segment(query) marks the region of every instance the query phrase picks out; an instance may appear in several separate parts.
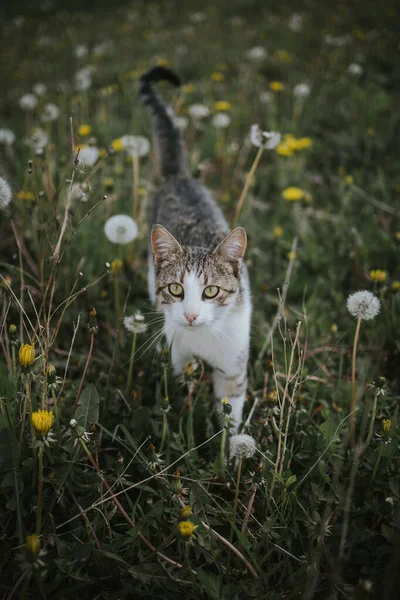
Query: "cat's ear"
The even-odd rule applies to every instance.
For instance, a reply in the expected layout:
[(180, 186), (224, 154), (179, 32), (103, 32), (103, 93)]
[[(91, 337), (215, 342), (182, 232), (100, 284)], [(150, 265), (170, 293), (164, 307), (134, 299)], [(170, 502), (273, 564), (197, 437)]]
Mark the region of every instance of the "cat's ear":
[(161, 225), (157, 224), (153, 226), (151, 233), (151, 242), (152, 250), (154, 255), (155, 261), (162, 261), (174, 255), (181, 254), (182, 252), (182, 248), (175, 238)]
[(247, 243), (247, 236), (245, 230), (241, 227), (237, 227), (230, 232), (214, 251), (214, 255), (219, 255), (226, 259), (234, 260), (238, 260), (242, 258), (245, 252)]

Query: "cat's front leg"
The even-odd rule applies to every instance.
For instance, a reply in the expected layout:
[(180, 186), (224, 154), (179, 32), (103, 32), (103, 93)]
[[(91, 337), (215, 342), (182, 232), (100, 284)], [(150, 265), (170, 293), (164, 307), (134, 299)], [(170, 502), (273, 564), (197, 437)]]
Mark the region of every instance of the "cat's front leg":
[(231, 375), (217, 368), (213, 371), (214, 393), (218, 399), (226, 398), (227, 397), (232, 408), (232, 423), (231, 427), (236, 434), (242, 420), (244, 403), (246, 399), (247, 383), (247, 364), (237, 373)]

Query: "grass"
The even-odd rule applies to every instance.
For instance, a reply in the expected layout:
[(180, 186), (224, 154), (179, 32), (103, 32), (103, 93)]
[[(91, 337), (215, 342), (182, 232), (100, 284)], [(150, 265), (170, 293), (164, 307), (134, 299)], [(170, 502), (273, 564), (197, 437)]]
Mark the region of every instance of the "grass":
[[(14, 199), (0, 215), (0, 390), (1, 596), (5, 598), (128, 598), (135, 594), (144, 598), (393, 598), (396, 594), (399, 524), (399, 434), (400, 228), (397, 107), (400, 89), (394, 4), (359, 6), (337, 5), (333, 13), (329, 2), (266, 6), (257, 2), (208, 3), (201, 14), (195, 2), (140, 2), (68, 13), (55, 7), (2, 23), (1, 70), (6, 87), (1, 99), (1, 126), (11, 128), (17, 138), (12, 145), (0, 145), (1, 174), (11, 185)], [(184, 132), (191, 169), (213, 192), (229, 220), (245, 227), (249, 240), (246, 258), (251, 278), (253, 307), (249, 389), (242, 431), (256, 439), (256, 452), (238, 463), (227, 455), (230, 437), (220, 427), (215, 413), (229, 408), (214, 403), (208, 365), (188, 365), (182, 378), (174, 378), (159, 319), (147, 298), (147, 225), (145, 216), (156, 181), (153, 152), (133, 163), (118, 141), (123, 134), (151, 137), (149, 121), (135, 94), (137, 75), (158, 61), (167, 61), (187, 84), (180, 94), (161, 84), (160, 91), (185, 118), (191, 104), (201, 103), (213, 110), (216, 102), (229, 102), (230, 126), (217, 130), (209, 117), (198, 127), (191, 117)], [(131, 214), (134, 204), (139, 234), (133, 245), (115, 247), (104, 235), (104, 222), (115, 213)], [(362, 324), (355, 344), (357, 322), (346, 310), (347, 295), (365, 288), (381, 301), (380, 315)], [(252, 177), (248, 177), (258, 152), (248, 141), (253, 123), (289, 136), (278, 152), (264, 149)], [(47, 87), (33, 111), (22, 111), (18, 100), (40, 82)], [(142, 312), (148, 329), (132, 334), (122, 324), (122, 316)], [(30, 415), (42, 409), (55, 413), (51, 429), (35, 429)], [(357, 347), (354, 380), (356, 414), (353, 444), (350, 439), (353, 344)], [(58, 119), (44, 123), (40, 117), (47, 101), (59, 107)], [(35, 152), (31, 136), (39, 126), (48, 139), (42, 152)], [(82, 164), (89, 143), (100, 150), (94, 166)], [(301, 82), (310, 86), (310, 96), (297, 100), (292, 89)], [(260, 45), (268, 54), (255, 61), (247, 52)], [(302, 14), (302, 29), (293, 31), (294, 13)], [(20, 351), (22, 343), (34, 346), (34, 362), (29, 350)]]

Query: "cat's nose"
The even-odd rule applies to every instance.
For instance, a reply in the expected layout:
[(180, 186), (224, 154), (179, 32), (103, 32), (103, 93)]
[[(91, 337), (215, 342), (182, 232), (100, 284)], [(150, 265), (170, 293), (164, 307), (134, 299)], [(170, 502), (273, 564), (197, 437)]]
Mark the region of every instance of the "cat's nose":
[(192, 325), (195, 320), (197, 319), (198, 315), (199, 314), (192, 314), (184, 313), (185, 318), (186, 318), (190, 325)]

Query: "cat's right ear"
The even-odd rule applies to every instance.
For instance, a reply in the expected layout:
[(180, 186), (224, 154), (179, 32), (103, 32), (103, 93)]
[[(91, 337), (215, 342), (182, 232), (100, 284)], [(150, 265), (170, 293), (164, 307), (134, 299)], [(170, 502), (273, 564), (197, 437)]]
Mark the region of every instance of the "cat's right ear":
[(151, 244), (155, 262), (161, 262), (169, 258), (174, 255), (178, 255), (182, 253), (182, 248), (175, 238), (161, 225), (157, 224), (152, 227), (151, 236)]

